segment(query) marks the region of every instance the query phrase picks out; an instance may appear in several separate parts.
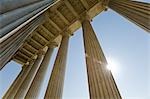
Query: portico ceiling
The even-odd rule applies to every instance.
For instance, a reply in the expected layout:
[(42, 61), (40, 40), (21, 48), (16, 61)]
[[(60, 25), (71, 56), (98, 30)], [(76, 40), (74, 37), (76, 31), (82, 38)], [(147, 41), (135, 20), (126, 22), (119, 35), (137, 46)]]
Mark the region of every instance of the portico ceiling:
[(80, 20), (80, 19), (84, 13), (88, 13), (88, 14), (91, 19), (93, 18), (105, 9), (106, 6), (104, 5), (106, 4), (108, 0), (59, 0), (59, 1), (48, 9), (43, 15), (45, 18), (44, 22), (39, 25), (31, 34), (26, 40), (16, 53), (14, 55), (11, 59), (21, 64), (24, 64), (35, 58), (36, 56), (40, 50), (44, 48), (49, 44), (57, 43), (59, 46), (59, 44), (61, 40), (61, 35), (65, 34), (63, 33), (68, 33), (72, 34), (78, 29), (81, 27)]

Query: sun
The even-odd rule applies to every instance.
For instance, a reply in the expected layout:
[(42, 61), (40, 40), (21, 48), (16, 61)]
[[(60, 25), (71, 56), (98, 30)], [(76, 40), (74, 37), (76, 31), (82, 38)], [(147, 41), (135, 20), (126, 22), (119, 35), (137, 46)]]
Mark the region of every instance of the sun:
[(107, 60), (108, 64), (107, 65), (107, 69), (111, 71), (113, 73), (118, 73), (119, 71), (119, 63), (116, 59), (112, 58), (108, 58)]

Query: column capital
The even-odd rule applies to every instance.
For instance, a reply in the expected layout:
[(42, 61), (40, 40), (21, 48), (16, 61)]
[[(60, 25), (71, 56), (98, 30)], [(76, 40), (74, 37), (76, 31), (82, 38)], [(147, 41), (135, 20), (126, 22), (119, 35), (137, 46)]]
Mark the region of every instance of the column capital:
[(104, 11), (107, 11), (108, 9), (108, 5), (110, 0), (104, 0), (102, 3), (103, 8), (104, 6)]
[(35, 57), (34, 59), (32, 59), (25, 63), (22, 67), (23, 68), (29, 67), (28, 66), (33, 64), (36, 59)]
[(102, 3), (103, 6), (108, 6), (108, 4), (110, 0), (103, 0)]
[(70, 36), (68, 37), (73, 36), (73, 33), (68, 29), (67, 29), (60, 35), (65, 36)]
[(88, 12), (85, 12), (81, 14), (79, 19), (81, 23), (86, 20), (92, 21), (91, 20), (93, 19), (89, 16)]
[(35, 53), (31, 58), (31, 60), (29, 60), (29, 63), (33, 61), (35, 61), (35, 60), (37, 56)]
[(45, 54), (46, 52), (42, 49), (38, 51), (40, 52), (37, 53), (38, 57), (40, 54), (40, 56)]
[(22, 69), (26, 68), (26, 67), (31, 63), (27, 62), (26, 63), (22, 65)]
[(48, 48), (53, 48), (58, 47), (58, 44), (55, 42), (49, 42), (47, 45)]

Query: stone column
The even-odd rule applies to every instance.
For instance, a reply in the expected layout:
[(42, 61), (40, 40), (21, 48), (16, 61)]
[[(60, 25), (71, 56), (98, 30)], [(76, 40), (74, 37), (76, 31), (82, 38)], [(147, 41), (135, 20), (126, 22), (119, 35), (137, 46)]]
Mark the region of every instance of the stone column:
[(23, 44), (23, 43), (34, 30), (41, 24), (46, 20), (44, 20), (45, 16), (44, 15), (40, 15), (40, 16), (36, 18), (30, 22), (22, 28), (14, 33), (10, 36), (7, 38), (3, 37), (2, 39), (1, 37), (2, 41), (0, 41), (0, 45), (1, 49), (0, 51), (1, 55), (0, 56), (1, 60), (0, 65), (0, 71), (3, 68), (12, 57), (16, 52)]
[(150, 18), (150, 7), (148, 3), (141, 2), (137, 1), (127, 0), (110, 0), (109, 3), (109, 5), (108, 6), (115, 11), (131, 21), (143, 29), (148, 32), (150, 32), (150, 22), (149, 24)]
[(25, 96), (34, 78), (38, 69), (39, 69), (39, 67), (43, 59), (44, 55), (43, 56), (44, 52), (42, 50), (37, 57), (37, 58), (34, 63), (32, 67), (27, 76), (22, 84), (19, 88), (14, 98), (15, 99), (24, 99)]
[(25, 99), (31, 99), (29, 98), (33, 99), (37, 99), (41, 89), (42, 85), (44, 81), (44, 78), (46, 74), (47, 70), (49, 66), (50, 59), (52, 55), (52, 53), (54, 49), (55, 46), (51, 45), (49, 45), (49, 48), (48, 48), (44, 58), (36, 75), (27, 93)]
[[(11, 1), (13, 0), (2, 0), (0, 1), (2, 5), (0, 8), (1, 9), (0, 13), (5, 13), (9, 11), (15, 10), (15, 9), (23, 7), (28, 5), (33, 4), (36, 2), (39, 2), (41, 0), (22, 0), (24, 1), (16, 0)], [(10, 5), (11, 3), (11, 7)]]
[[(10, 33), (11, 31), (15, 31), (13, 30), (23, 26), (27, 23), (34, 19), (38, 16), (40, 15), (48, 9), (53, 2), (53, 0), (41, 0), (35, 1), (33, 0), (31, 4), (31, 1), (29, 5), (21, 5), (17, 3), (20, 3), (16, 1), (18, 1), (22, 2), (19, 0), (15, 0), (11, 1), (12, 3), (8, 2), (11, 0), (5, 0), (6, 1), (5, 3), (4, 0), (2, 0), (0, 0), (0, 4), (4, 5), (0, 8), (2, 8), (2, 10), (7, 9), (6, 4), (6, 3), (7, 1), (8, 5), (11, 4), (12, 6), (12, 8), (9, 6), (8, 9), (9, 11), (5, 13), (4, 12), (5, 11), (1, 11), (4, 13), (1, 14), (0, 19), (0, 23), (3, 23), (1, 24), (0, 25), (0, 29), (1, 27), (0, 35), (1, 33), (0, 38), (1, 38), (6, 35)], [(24, 0), (23, 2), (28, 4), (29, 3), (28, 1), (30, 0)], [(13, 9), (14, 9), (13, 5), (16, 5), (15, 10), (10, 10)], [(18, 4), (19, 5), (21, 6), (17, 8), (16, 8)]]
[(62, 94), (64, 82), (65, 73), (66, 65), (67, 54), (68, 48), (69, 37), (68, 35), (64, 35), (62, 38), (61, 44), (59, 49), (57, 55), (54, 65), (51, 75), (47, 88), (46, 92), (45, 97), (44, 99), (60, 99), (62, 98)]
[(87, 15), (84, 15), (82, 19), (82, 27), (83, 31), (84, 45), (85, 50), (86, 62), (87, 70), (88, 80), (90, 95), (90, 99), (121, 99), (121, 97), (117, 88), (114, 80), (113, 79), (111, 72), (107, 70), (106, 66), (107, 64), (105, 57), (101, 48), (99, 42), (93, 29), (90, 23), (90, 21)]
[(14, 99), (14, 97), (22, 83), (24, 82), (24, 80), (28, 74), (31, 69), (32, 66), (34, 62), (32, 60), (29, 64), (29, 65), (26, 64), (23, 66), (21, 71), (11, 86), (3, 97), (3, 99)]

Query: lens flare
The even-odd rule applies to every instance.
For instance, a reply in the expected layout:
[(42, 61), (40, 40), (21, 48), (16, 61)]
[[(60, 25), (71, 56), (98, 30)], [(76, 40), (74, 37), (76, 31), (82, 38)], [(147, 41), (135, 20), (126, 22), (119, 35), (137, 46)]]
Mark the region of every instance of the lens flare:
[(107, 69), (111, 71), (113, 73), (118, 73), (119, 67), (119, 62), (113, 58), (108, 58), (107, 61), (108, 62)]

